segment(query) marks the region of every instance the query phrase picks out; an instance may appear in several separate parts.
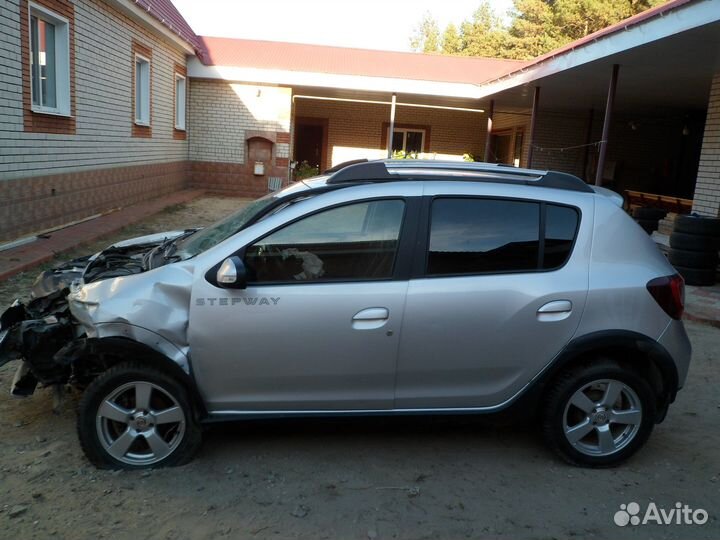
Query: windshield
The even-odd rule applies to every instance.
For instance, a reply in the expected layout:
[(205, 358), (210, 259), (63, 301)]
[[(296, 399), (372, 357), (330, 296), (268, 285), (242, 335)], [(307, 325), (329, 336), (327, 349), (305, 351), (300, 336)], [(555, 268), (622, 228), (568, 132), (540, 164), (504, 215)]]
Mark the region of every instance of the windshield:
[(186, 237), (182, 237), (175, 245), (175, 255), (184, 260), (195, 256), (211, 248), (242, 230), (251, 219), (271, 205), (290, 194), (322, 186), (326, 179), (325, 175), (313, 179), (295, 183), (278, 192), (271, 193), (261, 198), (251, 202), (241, 209), (227, 216), (219, 221), (196, 232)]
[(225, 240), (240, 230), (257, 214), (276, 201), (276, 194), (270, 194), (262, 198), (251, 202), (241, 209), (229, 215), (217, 222), (196, 232), (189, 236), (178, 241), (176, 247), (176, 253), (183, 259), (193, 257)]

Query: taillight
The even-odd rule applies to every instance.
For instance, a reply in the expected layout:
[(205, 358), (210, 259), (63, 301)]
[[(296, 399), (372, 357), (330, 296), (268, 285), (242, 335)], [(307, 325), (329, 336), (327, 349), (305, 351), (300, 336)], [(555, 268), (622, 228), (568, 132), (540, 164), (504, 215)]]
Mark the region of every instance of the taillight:
[(647, 283), (647, 289), (656, 301), (669, 316), (677, 320), (681, 319), (684, 309), (684, 279), (678, 274), (656, 278)]

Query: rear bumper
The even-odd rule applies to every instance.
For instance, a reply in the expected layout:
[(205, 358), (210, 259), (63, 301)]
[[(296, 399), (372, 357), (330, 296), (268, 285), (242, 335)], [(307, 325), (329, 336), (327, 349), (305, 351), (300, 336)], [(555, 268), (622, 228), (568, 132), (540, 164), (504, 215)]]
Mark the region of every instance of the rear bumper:
[(677, 372), (678, 383), (677, 388), (678, 390), (684, 386), (687, 376), (692, 353), (692, 347), (684, 326), (683, 321), (672, 320), (658, 340), (658, 342), (667, 352), (674, 362)]

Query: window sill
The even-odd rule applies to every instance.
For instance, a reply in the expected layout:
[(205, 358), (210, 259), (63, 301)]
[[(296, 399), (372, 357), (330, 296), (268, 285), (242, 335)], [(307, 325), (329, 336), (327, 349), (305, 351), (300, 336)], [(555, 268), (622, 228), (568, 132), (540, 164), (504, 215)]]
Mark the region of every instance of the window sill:
[(136, 121), (133, 123), (137, 126), (142, 127), (150, 127), (151, 124), (148, 122), (144, 122)]
[(32, 114), (39, 114), (70, 119), (74, 117), (69, 113), (51, 109), (46, 109), (35, 107), (31, 107)]
[(184, 127), (175, 126), (174, 128), (176, 131), (185, 132), (186, 132), (186, 128)]

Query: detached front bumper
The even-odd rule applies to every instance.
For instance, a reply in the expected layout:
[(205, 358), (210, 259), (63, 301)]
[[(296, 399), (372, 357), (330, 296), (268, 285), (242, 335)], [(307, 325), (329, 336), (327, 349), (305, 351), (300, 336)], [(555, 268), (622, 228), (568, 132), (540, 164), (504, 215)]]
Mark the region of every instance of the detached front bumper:
[(56, 296), (32, 302), (30, 307), (16, 300), (0, 317), (0, 367), (13, 360), (21, 360), (22, 364), (18, 368), (11, 387), (11, 394), (17, 396), (27, 396), (32, 394), (39, 383), (46, 385), (63, 384), (69, 379), (70, 367), (55, 360), (56, 353), (74, 338), (74, 330), (66, 303), (59, 292)]

